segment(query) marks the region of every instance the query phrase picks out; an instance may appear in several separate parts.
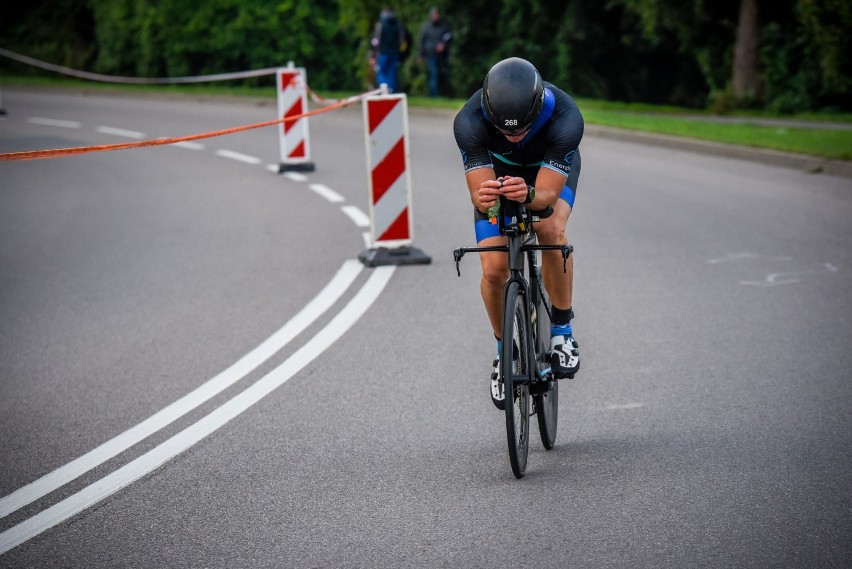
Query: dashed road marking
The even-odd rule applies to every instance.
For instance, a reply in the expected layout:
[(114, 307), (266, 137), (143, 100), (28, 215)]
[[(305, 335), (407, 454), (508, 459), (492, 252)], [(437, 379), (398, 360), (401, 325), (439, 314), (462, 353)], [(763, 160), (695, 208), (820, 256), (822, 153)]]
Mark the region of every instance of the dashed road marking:
[(135, 139), (142, 139), (146, 137), (145, 133), (106, 126), (97, 126), (96, 131), (100, 133)]
[(341, 210), (359, 227), (370, 227), (370, 218), (365, 214), (356, 206), (349, 205), (341, 207)]
[[(288, 172), (283, 175), (292, 181), (301, 182), (305, 182), (309, 179), (306, 175), (294, 172)], [(276, 169), (277, 172), (277, 166)]]
[(75, 129), (82, 127), (80, 122), (66, 120), (45, 118), (41, 117), (29, 117), (27, 123), (45, 126), (49, 126)]
[(327, 186), (321, 184), (315, 183), (309, 185), (310, 189), (324, 198), (333, 203), (337, 203), (345, 201), (345, 198)]
[(262, 161), (261, 159), (256, 157), (225, 149), (221, 149), (216, 151), (216, 155), (226, 158), (238, 161), (249, 164), (254, 165), (260, 164)]
[[(262, 164), (262, 159), (227, 149), (220, 149), (215, 151), (215, 155), (252, 165)], [(340, 209), (359, 227), (370, 227), (370, 218), (355, 206), (344, 206)], [(31, 117), (27, 120), (33, 124), (71, 128), (80, 128), (81, 123), (72, 121), (39, 117)], [(330, 202), (335, 203), (345, 202), (345, 198), (327, 186), (318, 183), (309, 185), (310, 189)], [(145, 137), (144, 133), (136, 131), (105, 126), (99, 126), (96, 130), (101, 133), (136, 139), (141, 139)], [(191, 141), (183, 141), (172, 144), (184, 148), (199, 151), (206, 149), (203, 144)], [(303, 174), (295, 172), (287, 172), (283, 175), (295, 182), (307, 182), (309, 178)], [(278, 174), (279, 166), (275, 164), (267, 164), (265, 169)], [(371, 237), (369, 233), (363, 233), (365, 244), (369, 247), (371, 243)]]
[(200, 151), (205, 149), (205, 145), (201, 143), (190, 141), (182, 141), (180, 142), (174, 143), (174, 147), (175, 146), (192, 150)]

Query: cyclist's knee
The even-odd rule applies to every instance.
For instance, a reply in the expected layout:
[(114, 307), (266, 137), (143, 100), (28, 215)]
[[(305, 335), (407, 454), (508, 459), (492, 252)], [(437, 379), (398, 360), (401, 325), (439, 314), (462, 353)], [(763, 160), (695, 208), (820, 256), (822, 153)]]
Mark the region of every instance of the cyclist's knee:
[(568, 204), (561, 200), (557, 200), (553, 215), (547, 219), (543, 220), (536, 225), (536, 233), (541, 244), (564, 244), (566, 241), (566, 235), (565, 230), (568, 218), (571, 212), (571, 208)]
[(540, 224), (536, 229), (536, 233), (540, 242), (543, 244), (564, 244), (566, 239), (565, 227), (565, 223), (549, 223), (547, 224)]
[(505, 282), (508, 278), (509, 274), (508, 268), (505, 263), (493, 262), (483, 262), (483, 280), (487, 282), (489, 285), (502, 287)]

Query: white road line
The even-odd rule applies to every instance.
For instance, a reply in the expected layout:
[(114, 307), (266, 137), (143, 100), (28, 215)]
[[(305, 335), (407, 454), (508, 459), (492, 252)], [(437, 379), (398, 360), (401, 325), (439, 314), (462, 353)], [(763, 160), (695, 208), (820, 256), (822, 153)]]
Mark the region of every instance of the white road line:
[(145, 134), (141, 132), (122, 129), (105, 126), (97, 126), (96, 131), (100, 133), (118, 136), (135, 139), (141, 139), (145, 137)]
[(287, 172), (283, 175), (292, 181), (301, 182), (305, 182), (309, 179), (306, 175), (295, 172)]
[(175, 146), (188, 149), (199, 151), (205, 148), (204, 144), (191, 141), (182, 141), (172, 144)]
[(330, 188), (322, 184), (313, 183), (309, 185), (310, 189), (330, 202), (337, 203), (345, 201), (345, 198)]
[(149, 473), (211, 434), (287, 381), (337, 341), (366, 311), (378, 297), (395, 271), (395, 266), (375, 267), (366, 283), (350, 302), (316, 335), (284, 362), (244, 391), (240, 393), (206, 416), (153, 449), (107, 476), (49, 508), (9, 529), (0, 534), (0, 555), (93, 505)]
[(280, 172), (279, 171), (279, 166), (275, 164), (267, 164), (266, 169), (271, 172), (276, 173)]
[(370, 227), (370, 218), (365, 214), (356, 206), (349, 205), (341, 207), (341, 210), (359, 227)]
[(365, 245), (366, 248), (369, 249), (373, 247), (372, 238), (371, 232), (363, 232), (362, 235)]
[(44, 126), (50, 126), (66, 128), (80, 128), (81, 124), (80, 122), (64, 120), (39, 117), (30, 117), (27, 122), (33, 124)]
[(262, 162), (260, 158), (248, 155), (225, 149), (221, 149), (216, 151), (216, 155), (227, 158), (254, 165), (260, 164)]
[(330, 282), (306, 306), (281, 328), (230, 367), (186, 395), (132, 428), (117, 436), (82, 456), (8, 495), (0, 500), (0, 519), (69, 482), (117, 455), (168, 425), (240, 380), (281, 349), (310, 325), (341, 297), (364, 267), (359, 261), (349, 260), (344, 263)]

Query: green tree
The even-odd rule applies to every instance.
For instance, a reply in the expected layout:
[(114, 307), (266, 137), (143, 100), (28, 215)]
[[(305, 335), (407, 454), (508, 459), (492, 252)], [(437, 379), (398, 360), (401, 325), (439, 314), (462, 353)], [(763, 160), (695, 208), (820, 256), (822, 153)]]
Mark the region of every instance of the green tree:
[[(715, 100), (721, 107), (744, 97), (778, 111), (805, 110), (829, 105), (852, 109), (852, 0), (570, 0), (561, 4), (544, 0), (470, 0), (466, 2), (408, 0), (395, 3), (396, 11), (415, 39), (431, 5), (437, 5), (454, 30), (450, 61), (450, 96), (467, 97), (479, 88), (486, 71), (500, 59), (514, 55), (527, 58), (538, 67), (544, 78), (578, 96), (699, 106)], [(371, 34), (385, 0), (210, 0), (196, 4), (174, 0), (32, 0), (26, 4), (10, 3), (0, 21), (3, 47), (54, 63), (110, 74), (153, 77), (206, 74), (285, 65), (289, 60), (307, 68), (312, 88), (358, 90), (371, 84), (366, 55)], [(425, 94), (424, 71), (413, 56), (400, 68), (402, 90), (416, 94)], [(2, 69), (35, 72), (19, 64), (1, 61)], [(247, 81), (271, 84), (271, 77)]]
[(796, 16), (812, 46), (818, 70), (820, 87), (817, 95), (821, 103), (850, 107), (852, 103), (852, 0), (799, 0), (796, 5)]
[[(94, 34), (95, 24), (91, 13), (86, 4), (77, 0), (31, 0), (27, 2), (8, 2), (4, 4), (0, 25), (0, 43), (8, 49), (57, 64), (75, 68), (85, 67), (90, 61), (96, 49)], [(32, 67), (0, 61), (5, 67), (14, 69), (16, 73), (32, 73), (36, 72)]]

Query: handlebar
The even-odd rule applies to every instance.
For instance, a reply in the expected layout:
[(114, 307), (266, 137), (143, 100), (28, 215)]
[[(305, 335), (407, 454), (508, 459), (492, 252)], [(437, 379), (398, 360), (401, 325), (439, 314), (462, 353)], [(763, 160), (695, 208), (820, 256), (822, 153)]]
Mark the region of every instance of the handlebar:
[[(501, 195), (500, 200), (500, 213), (497, 215), (500, 233), (509, 237), (511, 242), (512, 237), (519, 237), (530, 232), (532, 223), (548, 218), (554, 213), (554, 208), (549, 206), (543, 210), (532, 210), (517, 202), (511, 201)], [(545, 245), (520, 243), (520, 251), (536, 250), (540, 251), (555, 250), (560, 252), (563, 260), (563, 272), (567, 272), (567, 260), (573, 251), (573, 245)], [(480, 253), (490, 251), (509, 252), (509, 245), (498, 245), (485, 247), (463, 247), (454, 250), (454, 257), (457, 273), (460, 277), (460, 262), (465, 253), (472, 252)], [(512, 220), (508, 225), (506, 222), (506, 216)]]
[[(500, 211), (497, 216), (500, 234), (504, 235), (518, 231), (522, 234), (528, 233), (532, 229), (531, 224), (550, 217), (554, 211), (553, 206), (549, 206), (543, 210), (533, 210), (529, 209), (523, 204), (509, 200), (504, 196), (500, 196), (499, 201), (500, 207)], [(506, 216), (513, 220), (508, 226), (505, 221)]]

